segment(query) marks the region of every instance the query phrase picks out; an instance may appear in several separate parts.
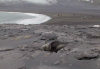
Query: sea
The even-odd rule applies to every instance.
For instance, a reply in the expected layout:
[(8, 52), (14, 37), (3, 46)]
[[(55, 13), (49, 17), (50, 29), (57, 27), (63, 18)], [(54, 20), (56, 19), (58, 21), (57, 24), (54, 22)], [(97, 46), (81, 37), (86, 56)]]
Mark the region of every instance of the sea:
[(52, 18), (48, 16), (43, 14), (29, 13), (15, 12), (10, 12), (0, 11), (0, 24), (22, 24), (26, 25), (31, 24), (40, 24), (48, 21)]

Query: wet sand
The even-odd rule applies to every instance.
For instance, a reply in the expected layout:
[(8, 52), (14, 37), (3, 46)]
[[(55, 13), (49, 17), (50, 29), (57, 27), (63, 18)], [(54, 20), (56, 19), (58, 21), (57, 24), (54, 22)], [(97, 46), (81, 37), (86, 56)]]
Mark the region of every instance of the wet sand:
[(65, 25), (97, 25), (95, 24), (99, 25), (100, 23), (100, 15), (95, 15), (94, 13), (94, 15), (82, 13), (46, 13), (48, 14), (44, 13), (47, 15), (51, 17), (52, 19), (45, 23), (43, 24), (49, 24), (49, 25), (53, 24), (57, 25), (58, 24), (62, 25), (60, 24)]
[[(99, 69), (100, 67), (100, 31), (100, 27), (97, 28), (92, 25), (55, 25), (26, 25), (28, 26), (22, 25), (15, 25), (11, 24), (13, 25), (0, 25), (0, 68), (3, 69)], [(63, 45), (65, 45), (64, 49), (59, 50), (57, 53), (53, 52), (54, 53), (51, 53), (48, 51), (41, 50), (41, 47), (47, 43), (48, 43), (55, 40), (66, 43)], [(58, 37), (52, 40), (51, 39), (52, 37)], [(42, 38), (46, 37), (45, 38), (45, 39)]]

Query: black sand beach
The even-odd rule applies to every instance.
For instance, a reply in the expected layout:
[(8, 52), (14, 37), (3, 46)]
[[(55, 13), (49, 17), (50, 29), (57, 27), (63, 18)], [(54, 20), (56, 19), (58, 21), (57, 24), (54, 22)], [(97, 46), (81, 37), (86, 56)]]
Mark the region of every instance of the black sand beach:
[(92, 4), (87, 2), (77, 2), (80, 0), (58, 0), (58, 3), (54, 5), (49, 6), (43, 5), (38, 5), (31, 3), (27, 3), (22, 0), (22, 2), (14, 4), (10, 3), (0, 3), (0, 11), (15, 12), (38, 13), (50, 16), (52, 19), (42, 24), (32, 24), (28, 25), (16, 24), (0, 24), (0, 69), (100, 69), (100, 2), (98, 2), (98, 1)]
[[(45, 23), (38, 25), (34, 24), (33, 26), (32, 24), (28, 25), (9, 24), (0, 24), (0, 69), (99, 69), (100, 67), (100, 46), (99, 48), (100, 42), (100, 27), (96, 27), (93, 25), (99, 24), (100, 20), (99, 21), (100, 16), (94, 15), (79, 14), (75, 14), (69, 13), (71, 14), (66, 13), (66, 15), (62, 14), (53, 14), (49, 13), (45, 15), (47, 15), (53, 18), (49, 21)], [(47, 45), (49, 45), (47, 44), (53, 41), (59, 41), (61, 45), (64, 45), (64, 48), (59, 50), (57, 53), (55, 52), (46, 51), (42, 49), (42, 46)]]
[[(100, 28), (93, 27), (92, 25), (54, 25), (26, 25), (28, 26), (22, 25), (17, 25), (14, 24), (10, 25), (0, 25), (0, 68), (3, 69), (99, 69), (100, 67), (100, 60), (99, 62), (100, 56), (100, 46), (99, 48), (100, 42)], [(57, 53), (53, 52), (45, 51), (41, 49), (42, 46), (54, 40), (56, 40), (62, 43), (64, 43), (64, 49), (60, 49)], [(51, 38), (55, 38), (56, 39), (51, 39)]]

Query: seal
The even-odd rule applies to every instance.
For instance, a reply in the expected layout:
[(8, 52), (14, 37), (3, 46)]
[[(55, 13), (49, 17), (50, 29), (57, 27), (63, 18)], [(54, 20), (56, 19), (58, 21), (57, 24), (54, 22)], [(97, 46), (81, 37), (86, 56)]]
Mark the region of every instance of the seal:
[(65, 45), (58, 41), (53, 41), (51, 42), (46, 44), (42, 46), (42, 49), (45, 51), (56, 52), (56, 53), (61, 49), (65, 47)]

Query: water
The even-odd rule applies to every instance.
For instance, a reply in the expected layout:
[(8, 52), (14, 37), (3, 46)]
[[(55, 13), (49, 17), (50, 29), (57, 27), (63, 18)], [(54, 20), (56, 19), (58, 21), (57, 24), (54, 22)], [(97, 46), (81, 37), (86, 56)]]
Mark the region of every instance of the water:
[(100, 5), (100, 0), (80, 0), (78, 1), (90, 3), (94, 5)]
[(45, 5), (50, 5), (55, 4), (59, 1), (55, 0), (0, 0), (0, 3), (6, 3), (7, 2), (13, 4), (19, 3), (24, 1), (25, 2), (36, 4), (40, 5), (38, 4)]
[(4, 11), (0, 12), (0, 24), (22, 24), (26, 25), (31, 24), (40, 24), (45, 22), (51, 19), (50, 17), (42, 14), (28, 13), (14, 12), (2, 12)]

